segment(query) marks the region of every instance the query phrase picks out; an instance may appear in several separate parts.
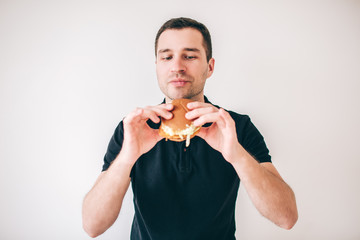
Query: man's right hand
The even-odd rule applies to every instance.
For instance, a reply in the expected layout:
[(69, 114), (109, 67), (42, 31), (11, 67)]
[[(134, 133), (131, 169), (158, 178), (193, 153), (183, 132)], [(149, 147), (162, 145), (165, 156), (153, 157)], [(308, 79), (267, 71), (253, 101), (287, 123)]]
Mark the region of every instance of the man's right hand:
[(123, 121), (124, 127), (124, 140), (122, 150), (126, 152), (127, 158), (130, 164), (134, 164), (139, 157), (143, 154), (147, 152), (154, 147), (156, 143), (163, 138), (158, 134), (158, 129), (153, 129), (147, 124), (147, 120), (150, 119), (155, 123), (160, 123), (160, 117), (167, 119), (171, 119), (174, 115), (170, 112), (173, 108), (173, 104), (163, 104), (155, 106), (150, 106), (143, 108), (137, 108), (126, 116)]

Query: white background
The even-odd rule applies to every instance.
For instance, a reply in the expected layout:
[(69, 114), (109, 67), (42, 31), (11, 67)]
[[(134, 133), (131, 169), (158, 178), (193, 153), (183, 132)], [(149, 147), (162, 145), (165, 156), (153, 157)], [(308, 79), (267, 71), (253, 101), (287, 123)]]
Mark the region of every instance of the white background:
[[(110, 1), (48, 1), (0, 0), (0, 239), (89, 239), (82, 229), (81, 216), (82, 199), (89, 190), (100, 172), (107, 145), (117, 124), (129, 111), (138, 106), (155, 105), (163, 99), (156, 82), (153, 45), (157, 29), (169, 18), (182, 16), (195, 18), (206, 25), (212, 33), (216, 73), (208, 80), (205, 93), (212, 102), (241, 113), (248, 114), (264, 136), (273, 157), (273, 162), (284, 178), (296, 193), (299, 215), (298, 223), (289, 231), (280, 229), (264, 218), (254, 209), (244, 189), (240, 187), (236, 213), (238, 239), (272, 239), (277, 240), (302, 239), (351, 240), (360, 239), (360, 198), (359, 185), (360, 155), (359, 151), (360, 121), (360, 1), (355, 0), (321, 1), (270, 1), (264, 0), (222, 1)], [(97, 239), (128, 239), (133, 214), (132, 193), (128, 191), (117, 223)]]

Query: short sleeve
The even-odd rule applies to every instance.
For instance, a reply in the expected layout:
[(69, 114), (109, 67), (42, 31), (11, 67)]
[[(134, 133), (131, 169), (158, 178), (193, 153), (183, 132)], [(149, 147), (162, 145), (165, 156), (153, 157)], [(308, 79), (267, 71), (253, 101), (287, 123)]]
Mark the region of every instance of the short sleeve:
[(104, 157), (104, 163), (102, 169), (102, 171), (106, 171), (109, 167), (112, 161), (116, 158), (120, 151), (123, 143), (123, 132), (124, 134), (123, 127), (123, 122), (121, 121), (115, 130), (113, 136), (112, 136), (108, 145), (107, 151)]
[(237, 117), (236, 124), (237, 129), (238, 139), (240, 143), (246, 150), (249, 153), (260, 163), (265, 162), (271, 162), (271, 156), (269, 155), (269, 151), (266, 145), (264, 138), (252, 122), (249, 116), (245, 115), (240, 115), (242, 116)]

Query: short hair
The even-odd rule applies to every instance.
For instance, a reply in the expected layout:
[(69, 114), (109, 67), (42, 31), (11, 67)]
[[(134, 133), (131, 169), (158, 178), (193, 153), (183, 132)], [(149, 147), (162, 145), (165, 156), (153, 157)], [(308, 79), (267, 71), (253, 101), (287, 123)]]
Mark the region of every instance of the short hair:
[(158, 40), (160, 36), (165, 30), (172, 29), (177, 29), (192, 28), (197, 30), (202, 34), (203, 38), (203, 44), (205, 49), (207, 61), (209, 61), (212, 57), (212, 48), (211, 37), (209, 32), (205, 25), (197, 21), (190, 18), (187, 18), (182, 17), (178, 18), (174, 18), (169, 20), (163, 24), (157, 33), (155, 40), (155, 56), (157, 56), (157, 54)]

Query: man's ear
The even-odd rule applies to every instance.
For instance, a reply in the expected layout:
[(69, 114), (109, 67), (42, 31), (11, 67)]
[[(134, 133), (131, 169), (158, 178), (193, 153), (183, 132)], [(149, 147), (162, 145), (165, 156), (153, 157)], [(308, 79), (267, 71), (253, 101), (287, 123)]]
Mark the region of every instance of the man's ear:
[(213, 74), (214, 70), (215, 59), (213, 58), (211, 58), (208, 63), (208, 73), (207, 78), (208, 78)]

